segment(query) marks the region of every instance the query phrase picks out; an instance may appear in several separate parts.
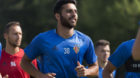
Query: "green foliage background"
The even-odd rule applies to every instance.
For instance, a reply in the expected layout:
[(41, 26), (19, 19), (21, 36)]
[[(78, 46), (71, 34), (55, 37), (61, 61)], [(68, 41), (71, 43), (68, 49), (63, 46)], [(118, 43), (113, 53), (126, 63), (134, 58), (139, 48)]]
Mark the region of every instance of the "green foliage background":
[[(108, 1), (102, 0), (77, 0), (78, 2), (78, 8), (79, 20), (76, 29), (88, 35), (92, 38), (93, 42), (97, 41), (99, 39), (106, 39), (110, 41), (111, 43), (112, 53), (118, 45), (122, 42), (130, 39), (135, 38), (138, 26), (137, 23), (140, 17), (140, 1), (138, 0), (106, 0)], [(23, 48), (27, 46), (30, 42), (38, 33), (46, 31), (55, 28), (57, 24), (53, 14), (53, 7), (55, 3), (56, 0), (0, 0), (0, 39), (4, 45), (4, 40), (2, 36), (3, 29), (6, 24), (10, 21), (16, 20), (21, 22), (23, 30), (23, 39), (22, 46)]]

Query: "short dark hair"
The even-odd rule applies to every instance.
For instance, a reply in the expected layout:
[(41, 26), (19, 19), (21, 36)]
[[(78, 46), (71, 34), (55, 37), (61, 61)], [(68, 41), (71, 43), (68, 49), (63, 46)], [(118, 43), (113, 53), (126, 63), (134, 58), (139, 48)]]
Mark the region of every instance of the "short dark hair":
[(110, 42), (106, 40), (102, 39), (100, 41), (99, 39), (96, 43), (95, 41), (95, 49), (99, 46), (104, 46), (109, 45), (110, 47)]
[(76, 0), (58, 0), (55, 5), (54, 8), (54, 14), (59, 13), (60, 13), (63, 5), (68, 3), (72, 3), (76, 5), (77, 5), (77, 4)]
[(4, 31), (4, 33), (9, 33), (9, 28), (16, 25), (19, 26), (20, 26), (20, 22), (16, 21), (10, 21), (12, 22), (8, 22), (8, 24), (6, 24)]

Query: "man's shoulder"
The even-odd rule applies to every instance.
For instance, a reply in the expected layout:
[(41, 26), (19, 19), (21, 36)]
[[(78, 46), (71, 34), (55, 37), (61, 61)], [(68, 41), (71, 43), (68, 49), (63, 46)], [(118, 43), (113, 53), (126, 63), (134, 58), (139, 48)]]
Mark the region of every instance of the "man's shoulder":
[(130, 56), (132, 51), (132, 49), (135, 39), (130, 39), (132, 40), (128, 40), (121, 43), (118, 47), (116, 51), (116, 53), (118, 53), (122, 55), (125, 55), (125, 57)]
[(76, 34), (80, 37), (86, 39), (84, 38), (89, 39), (91, 38), (87, 35), (77, 30), (75, 30)]
[(20, 48), (20, 51), (18, 52), (23, 52), (24, 54), (24, 49)]
[(38, 36), (45, 35), (50, 33), (54, 30), (48, 30), (43, 32), (42, 32), (37, 35)]
[(121, 46), (130, 47), (128, 48), (132, 47), (135, 41), (135, 39), (130, 39), (132, 40), (129, 40), (122, 42), (120, 46)]
[(38, 34), (34, 39), (44, 39), (45, 37), (45, 39), (53, 36), (55, 31), (54, 28), (53, 30), (49, 30)]
[(135, 41), (135, 39), (131, 39), (131, 40), (124, 41), (123, 44), (128, 44), (136, 42)]

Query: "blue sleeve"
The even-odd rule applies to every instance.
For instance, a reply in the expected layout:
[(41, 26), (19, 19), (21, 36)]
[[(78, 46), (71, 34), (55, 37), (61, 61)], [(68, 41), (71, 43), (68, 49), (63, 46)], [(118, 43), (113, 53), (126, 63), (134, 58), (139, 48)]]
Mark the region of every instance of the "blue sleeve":
[(116, 49), (116, 50), (109, 58), (109, 60), (114, 66), (118, 68), (119, 67), (124, 64), (127, 59), (129, 58), (130, 54), (126, 46), (128, 45), (123, 43)]
[(92, 64), (96, 62), (97, 58), (97, 57), (94, 50), (94, 46), (92, 40), (90, 38), (88, 48), (86, 52), (85, 57), (84, 57), (87, 63), (88, 64)]
[(37, 37), (35, 37), (32, 41), (24, 50), (25, 53), (28, 57), (29, 58), (32, 60), (41, 55), (41, 52), (40, 47), (41, 41), (38, 35)]

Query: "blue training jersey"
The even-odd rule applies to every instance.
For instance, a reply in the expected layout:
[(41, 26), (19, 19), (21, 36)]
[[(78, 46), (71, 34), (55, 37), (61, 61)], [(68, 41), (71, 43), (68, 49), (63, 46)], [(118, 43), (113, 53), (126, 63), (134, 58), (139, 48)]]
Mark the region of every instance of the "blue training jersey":
[(26, 47), (24, 51), (25, 51), (26, 55), (31, 59), (35, 59), (36, 57), (40, 56), (39, 62), (40, 64), (39, 68), (42, 73), (56, 73), (56, 78), (80, 78), (78, 77), (77, 76), (77, 72), (76, 74), (75, 68), (77, 65), (77, 61), (79, 61), (82, 65), (83, 58), (87, 63), (88, 64), (94, 64), (96, 62), (97, 58), (94, 51), (94, 46), (92, 40), (87, 36), (80, 32), (76, 30), (74, 32), (73, 36), (69, 38), (65, 39), (60, 36), (57, 34), (55, 29), (40, 34), (34, 38), (30, 44)]
[(1, 59), (2, 47), (1, 42), (0, 44), (0, 57)]
[[(122, 43), (116, 50), (109, 58), (109, 61), (117, 68), (124, 64), (125, 64), (125, 63), (132, 55), (132, 48), (135, 41), (135, 39), (133, 39)], [(125, 78), (140, 78), (140, 73), (138, 72), (126, 72), (125, 74)]]

